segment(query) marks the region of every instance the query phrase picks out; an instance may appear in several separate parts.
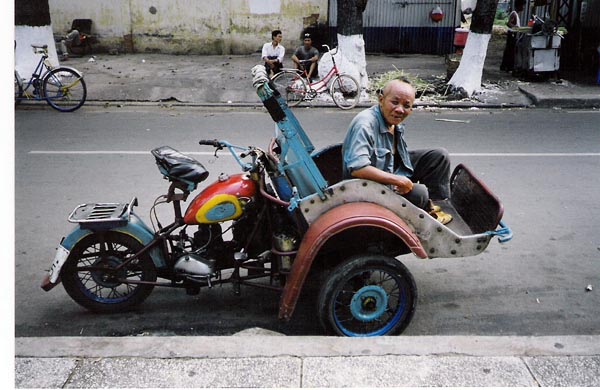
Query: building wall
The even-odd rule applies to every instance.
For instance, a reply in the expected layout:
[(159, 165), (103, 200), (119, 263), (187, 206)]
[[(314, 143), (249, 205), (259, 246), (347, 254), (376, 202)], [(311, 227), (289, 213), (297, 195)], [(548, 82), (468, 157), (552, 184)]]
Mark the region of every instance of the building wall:
[[(366, 52), (405, 53), (438, 54), (445, 54), (453, 51), (453, 40), (455, 28), (460, 26), (460, 0), (440, 0), (435, 2), (419, 0), (370, 0), (363, 14), (363, 32)], [(337, 1), (331, 1), (329, 5), (329, 24), (332, 36), (337, 29)], [(430, 13), (435, 6), (439, 6), (444, 13), (443, 21), (437, 23), (431, 20)]]
[(328, 0), (123, 0), (83, 1), (79, 0), (49, 0), (51, 18), (54, 34), (63, 35), (69, 30), (74, 19), (93, 19), (92, 33), (97, 39), (96, 50), (116, 50), (124, 52), (155, 52), (179, 54), (247, 54), (259, 51), (263, 44), (271, 40), (270, 32), (275, 29), (282, 29), (284, 38), (282, 43), (288, 52), (300, 44), (300, 36), (304, 28), (313, 25), (327, 23)]

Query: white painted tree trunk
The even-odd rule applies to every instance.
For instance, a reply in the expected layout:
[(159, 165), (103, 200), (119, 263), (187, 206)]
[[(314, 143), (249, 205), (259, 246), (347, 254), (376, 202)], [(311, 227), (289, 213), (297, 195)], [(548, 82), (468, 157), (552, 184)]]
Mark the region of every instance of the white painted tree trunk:
[[(369, 85), (369, 81), (366, 70), (366, 56), (364, 48), (364, 41), (362, 35), (343, 36), (338, 34), (338, 42), (339, 44), (337, 52), (334, 48), (335, 55), (334, 56), (337, 67), (340, 73), (348, 74), (357, 80), (362, 90), (360, 100), (366, 102), (370, 100), (369, 96), (367, 92)], [(320, 59), (318, 63), (318, 71), (321, 78), (325, 76), (333, 67), (332, 55), (326, 52)]]
[(470, 96), (481, 87), (482, 74), (488, 46), (492, 34), (482, 34), (470, 32), (468, 36), (461, 60), (458, 68), (448, 83), (450, 85), (456, 89), (461, 88)]
[(48, 45), (49, 62), (54, 66), (59, 66), (59, 62), (56, 49), (52, 28), (50, 25), (44, 26), (20, 26), (18, 25), (14, 27), (16, 45), (15, 54), (15, 67), (21, 76), (28, 79), (36, 68), (40, 58), (40, 54), (35, 54), (31, 45)]

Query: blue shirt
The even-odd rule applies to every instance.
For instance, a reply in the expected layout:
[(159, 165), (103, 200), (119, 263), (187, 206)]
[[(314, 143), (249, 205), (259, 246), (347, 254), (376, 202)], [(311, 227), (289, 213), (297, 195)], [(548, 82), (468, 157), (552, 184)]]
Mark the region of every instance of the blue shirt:
[(351, 172), (370, 165), (383, 171), (409, 177), (413, 175), (413, 167), (411, 163), (406, 143), (403, 137), (405, 128), (403, 124), (396, 125), (394, 131), (397, 142), (397, 151), (400, 158), (398, 166), (394, 171), (394, 137), (389, 131), (378, 104), (359, 113), (353, 120), (350, 125), (342, 147), (343, 161), (343, 174), (345, 179), (353, 178)]

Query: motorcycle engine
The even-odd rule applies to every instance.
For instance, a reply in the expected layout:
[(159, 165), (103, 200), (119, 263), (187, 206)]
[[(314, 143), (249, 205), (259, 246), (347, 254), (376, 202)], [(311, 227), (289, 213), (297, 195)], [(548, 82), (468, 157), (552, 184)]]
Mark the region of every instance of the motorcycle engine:
[(185, 274), (190, 276), (203, 277), (212, 275), (215, 271), (215, 259), (206, 259), (196, 254), (185, 254), (178, 259), (174, 267), (176, 272)]

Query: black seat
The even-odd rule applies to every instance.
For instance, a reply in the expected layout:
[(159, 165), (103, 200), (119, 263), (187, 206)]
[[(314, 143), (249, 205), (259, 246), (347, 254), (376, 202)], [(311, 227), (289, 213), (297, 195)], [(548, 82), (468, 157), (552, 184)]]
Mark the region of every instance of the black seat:
[(163, 146), (153, 149), (151, 152), (155, 159), (161, 173), (170, 180), (196, 184), (202, 182), (208, 177), (209, 173), (200, 162), (190, 157), (183, 154), (168, 146)]

